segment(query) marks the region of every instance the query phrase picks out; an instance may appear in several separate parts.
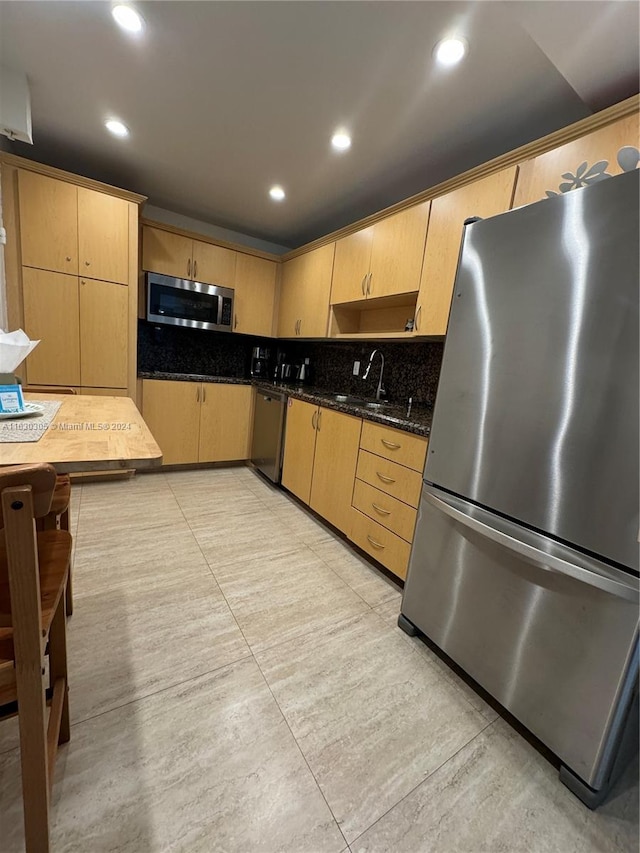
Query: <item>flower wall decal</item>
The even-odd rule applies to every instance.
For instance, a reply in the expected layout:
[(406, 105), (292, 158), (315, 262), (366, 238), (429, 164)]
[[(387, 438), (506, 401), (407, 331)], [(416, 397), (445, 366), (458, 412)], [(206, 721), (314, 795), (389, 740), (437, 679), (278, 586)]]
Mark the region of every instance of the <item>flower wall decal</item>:
[[(609, 164), (607, 160), (601, 160), (590, 166), (586, 160), (578, 166), (574, 173), (568, 172), (562, 175), (564, 181), (559, 184), (559, 192), (547, 190), (545, 195), (549, 198), (613, 177), (606, 170)], [(623, 172), (632, 171), (640, 166), (640, 150), (632, 146), (624, 146), (618, 151), (617, 162)]]

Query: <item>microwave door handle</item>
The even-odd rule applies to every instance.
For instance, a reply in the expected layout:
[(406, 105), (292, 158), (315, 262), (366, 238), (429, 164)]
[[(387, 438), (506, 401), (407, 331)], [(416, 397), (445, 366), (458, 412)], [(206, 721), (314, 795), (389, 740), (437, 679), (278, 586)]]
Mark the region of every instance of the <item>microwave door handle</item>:
[(217, 325), (220, 326), (222, 325), (223, 311), (224, 297), (219, 294), (216, 296), (217, 302)]
[(637, 604), (640, 600), (640, 592), (637, 586), (625, 584), (545, 552), (492, 527), (468, 515), (444, 500), (428, 492), (423, 492), (423, 498), (437, 509), (461, 524), (522, 557), (539, 568), (568, 576), (623, 599)]

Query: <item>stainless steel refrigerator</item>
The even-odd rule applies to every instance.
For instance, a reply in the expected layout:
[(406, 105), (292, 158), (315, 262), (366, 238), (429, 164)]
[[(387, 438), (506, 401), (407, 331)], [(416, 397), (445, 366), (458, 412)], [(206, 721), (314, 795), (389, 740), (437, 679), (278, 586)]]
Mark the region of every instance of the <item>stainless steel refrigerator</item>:
[(639, 174), (636, 170), (465, 227), (428, 450), (420, 508), (399, 623), (408, 632), (423, 632), (560, 758), (562, 780), (591, 808), (601, 802), (630, 749), (638, 728), (639, 314)]

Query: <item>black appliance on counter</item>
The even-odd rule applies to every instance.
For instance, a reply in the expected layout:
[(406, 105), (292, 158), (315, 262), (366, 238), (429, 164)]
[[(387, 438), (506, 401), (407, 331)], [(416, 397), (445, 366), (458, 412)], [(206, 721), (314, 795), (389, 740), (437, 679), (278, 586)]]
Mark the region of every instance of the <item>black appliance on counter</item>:
[(271, 350), (267, 347), (253, 347), (252, 354), (250, 372), (252, 378), (261, 379), (266, 379), (270, 378), (271, 355)]

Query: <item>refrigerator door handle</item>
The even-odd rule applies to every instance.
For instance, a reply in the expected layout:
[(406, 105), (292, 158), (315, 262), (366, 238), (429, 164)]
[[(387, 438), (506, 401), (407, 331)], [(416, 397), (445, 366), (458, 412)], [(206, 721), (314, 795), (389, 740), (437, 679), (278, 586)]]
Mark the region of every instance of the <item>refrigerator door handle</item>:
[(635, 603), (640, 602), (640, 592), (637, 585), (621, 583), (613, 579), (584, 568), (543, 551), (496, 529), (470, 516), (453, 506), (447, 501), (424, 490), (423, 498), (436, 508), (458, 522), (511, 551), (516, 553), (541, 569), (566, 575), (613, 595)]

